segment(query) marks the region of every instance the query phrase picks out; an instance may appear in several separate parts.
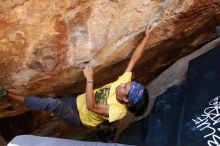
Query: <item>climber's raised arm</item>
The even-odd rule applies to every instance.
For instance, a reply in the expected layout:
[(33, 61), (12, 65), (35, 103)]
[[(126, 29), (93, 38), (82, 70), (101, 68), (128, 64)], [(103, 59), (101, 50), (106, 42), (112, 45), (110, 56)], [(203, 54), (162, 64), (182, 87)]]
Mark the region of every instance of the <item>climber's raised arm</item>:
[(148, 41), (148, 40), (150, 37), (153, 27), (149, 26), (148, 26), (145, 31), (145, 36), (142, 41), (135, 50), (132, 56), (126, 69), (125, 72), (131, 72), (135, 64), (142, 54), (145, 47)]
[(93, 89), (93, 70), (89, 64), (85, 64), (84, 67), (83, 72), (87, 80), (86, 87), (86, 105), (87, 109), (94, 112), (107, 117), (109, 116), (109, 105), (96, 103), (95, 94), (94, 96)]

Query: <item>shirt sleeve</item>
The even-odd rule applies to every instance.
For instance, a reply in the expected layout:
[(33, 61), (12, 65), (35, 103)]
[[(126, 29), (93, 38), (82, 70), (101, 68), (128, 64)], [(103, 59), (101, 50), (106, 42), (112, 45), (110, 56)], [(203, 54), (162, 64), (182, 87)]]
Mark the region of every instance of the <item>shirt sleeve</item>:
[(119, 76), (118, 80), (115, 82), (123, 82), (121, 83), (126, 82), (130, 82), (132, 77), (132, 72), (125, 72), (120, 76)]
[(127, 111), (126, 107), (121, 107), (117, 105), (111, 105), (109, 108), (109, 120), (108, 118), (109, 122), (113, 122), (117, 120), (119, 120), (124, 117), (127, 113)]

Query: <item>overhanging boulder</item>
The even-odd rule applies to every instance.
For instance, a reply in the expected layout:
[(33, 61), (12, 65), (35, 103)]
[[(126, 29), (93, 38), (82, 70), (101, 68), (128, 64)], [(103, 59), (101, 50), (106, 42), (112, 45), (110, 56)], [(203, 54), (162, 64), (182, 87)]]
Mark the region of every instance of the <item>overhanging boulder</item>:
[(179, 58), (195, 50), (202, 44), (216, 37), (215, 26), (220, 22), (220, 5), (218, 0), (207, 1), (203, 0), (175, 0), (171, 1), (167, 0), (162, 1), (152, 0), (111, 0), (107, 1), (99, 0), (92, 0), (72, 1), (66, 0), (58, 1), (50, 0), (46, 1), (24, 0), (8, 1), (0, 1), (0, 61), (0, 85), (16, 93), (24, 95), (40, 94), (45, 96), (68, 95), (75, 93), (84, 92), (84, 79), (80, 67), (82, 63), (89, 62), (93, 66), (96, 72), (95, 85), (97, 87), (113, 80), (124, 71), (126, 65), (131, 54), (142, 38), (144, 30), (147, 24), (157, 19), (158, 25), (155, 29), (147, 47), (134, 71), (134, 79), (144, 84), (146, 84), (160, 73), (163, 69), (167, 67)]

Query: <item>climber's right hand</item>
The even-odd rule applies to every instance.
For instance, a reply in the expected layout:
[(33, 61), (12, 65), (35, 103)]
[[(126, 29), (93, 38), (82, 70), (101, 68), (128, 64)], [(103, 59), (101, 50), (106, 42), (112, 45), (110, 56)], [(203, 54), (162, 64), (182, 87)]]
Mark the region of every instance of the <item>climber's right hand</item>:
[(153, 29), (153, 26), (152, 25), (148, 25), (145, 31), (145, 35), (147, 36), (150, 35)]
[(85, 64), (84, 67), (83, 71), (84, 75), (85, 76), (87, 80), (93, 80), (94, 73), (92, 68), (89, 64)]

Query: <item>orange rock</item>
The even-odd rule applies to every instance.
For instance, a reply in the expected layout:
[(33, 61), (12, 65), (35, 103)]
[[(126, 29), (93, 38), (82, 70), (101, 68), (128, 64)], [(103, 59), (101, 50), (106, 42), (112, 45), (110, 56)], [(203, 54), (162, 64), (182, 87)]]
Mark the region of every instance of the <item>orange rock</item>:
[(65, 0), (59, 1), (49, 0), (45, 1), (33, 0), (0, 1), (0, 71), (0, 85), (5, 87), (14, 92), (25, 95), (39, 94), (44, 95), (68, 95), (85, 91), (84, 79), (83, 75), (79, 68), (80, 65), (85, 62), (90, 62), (96, 71), (95, 82), (96, 87), (116, 79), (124, 70), (131, 54), (142, 38), (144, 30), (147, 24), (157, 17), (158, 21), (158, 25), (155, 29), (148, 46), (141, 59), (138, 63), (134, 71), (134, 79), (144, 84), (155, 78), (158, 74), (175, 61), (181, 57), (192, 52), (202, 44), (216, 37), (214, 30), (220, 19), (220, 8), (218, 0), (187, 0), (159, 1), (141, 0), (137, 1), (133, 0), (120, 0), (114, 1), (92, 0), (94, 1), (82, 0), (73, 1)]

